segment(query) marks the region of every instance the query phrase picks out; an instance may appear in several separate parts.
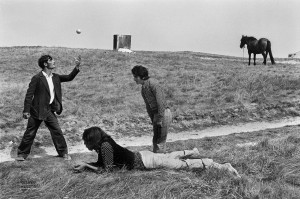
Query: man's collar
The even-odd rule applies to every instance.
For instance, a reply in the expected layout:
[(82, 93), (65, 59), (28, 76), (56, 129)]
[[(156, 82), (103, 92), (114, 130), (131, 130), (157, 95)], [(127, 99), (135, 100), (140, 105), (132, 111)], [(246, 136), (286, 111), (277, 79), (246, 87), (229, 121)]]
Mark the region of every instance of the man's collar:
[(48, 76), (46, 72), (42, 71), (42, 73), (44, 76), (49, 78), (53, 76), (52, 72), (49, 76)]
[(142, 86), (150, 85), (149, 84), (150, 80), (148, 78), (147, 80), (143, 80), (143, 82)]

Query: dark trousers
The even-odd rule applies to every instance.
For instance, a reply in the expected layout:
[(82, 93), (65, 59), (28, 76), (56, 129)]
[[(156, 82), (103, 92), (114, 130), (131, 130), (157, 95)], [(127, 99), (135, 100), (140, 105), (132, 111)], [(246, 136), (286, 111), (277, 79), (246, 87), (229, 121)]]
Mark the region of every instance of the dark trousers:
[(158, 143), (159, 145), (159, 141), (161, 136), (161, 131), (162, 127), (156, 124), (153, 124), (153, 136), (152, 141), (154, 149), (154, 150), (158, 150), (159, 149), (157, 145)]
[(21, 142), (18, 148), (18, 156), (23, 156), (25, 159), (30, 153), (31, 147), (32, 145), (38, 129), (42, 121), (44, 121), (47, 127), (50, 131), (53, 142), (57, 152), (59, 156), (63, 156), (63, 155), (68, 153), (67, 145), (61, 129), (58, 122), (57, 118), (53, 112), (49, 111), (46, 118), (44, 120), (40, 120), (36, 119), (32, 117), (29, 118), (26, 130), (24, 134)]
[(157, 120), (158, 114), (156, 113), (154, 114), (153, 121), (153, 133), (154, 133), (152, 141), (153, 145), (153, 152), (155, 152), (156, 153), (159, 149), (158, 144), (164, 144), (164, 153), (166, 149), (165, 150), (166, 145), (165, 145), (169, 128), (172, 121), (172, 114), (169, 108), (168, 108), (164, 111), (164, 115), (162, 121), (162, 125), (157, 125)]

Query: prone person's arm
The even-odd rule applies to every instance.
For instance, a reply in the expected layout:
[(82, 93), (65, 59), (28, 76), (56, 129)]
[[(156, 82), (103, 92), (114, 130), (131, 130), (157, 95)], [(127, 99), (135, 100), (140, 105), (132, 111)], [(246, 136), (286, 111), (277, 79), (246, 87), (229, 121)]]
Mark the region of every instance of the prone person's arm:
[(91, 169), (95, 171), (99, 171), (102, 170), (101, 167), (99, 167), (93, 166), (87, 163), (86, 162), (86, 167)]
[(82, 162), (78, 163), (77, 165), (75, 165), (73, 169), (75, 170), (73, 171), (80, 172), (87, 168), (92, 170), (95, 171), (100, 171), (103, 169), (100, 167), (94, 166), (88, 163), (84, 162)]

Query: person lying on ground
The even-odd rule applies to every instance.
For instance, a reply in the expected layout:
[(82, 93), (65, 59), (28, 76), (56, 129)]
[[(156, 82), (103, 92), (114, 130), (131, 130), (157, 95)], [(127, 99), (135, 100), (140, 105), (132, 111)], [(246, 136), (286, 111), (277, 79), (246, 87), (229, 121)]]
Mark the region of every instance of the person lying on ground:
[[(137, 169), (141, 170), (146, 169), (167, 168), (172, 169), (206, 169), (212, 168), (223, 169), (228, 171), (235, 177), (240, 177), (236, 169), (233, 168), (230, 163), (220, 164), (215, 162), (211, 159), (205, 158), (199, 159), (195, 159), (195, 157), (200, 156), (198, 149), (196, 147), (192, 150), (175, 151), (173, 152), (164, 154), (160, 153), (154, 153), (150, 151), (145, 151), (133, 152), (119, 145), (107, 134), (99, 127), (91, 127), (84, 130), (82, 138), (86, 146), (90, 151), (95, 150), (98, 154), (98, 161), (92, 163), (80, 162), (72, 168), (77, 172), (80, 172), (86, 169), (91, 169), (91, 170), (100, 172), (103, 171), (111, 171), (115, 168), (125, 168), (129, 170), (133, 169)], [(183, 159), (190, 156), (193, 156), (193, 159)]]

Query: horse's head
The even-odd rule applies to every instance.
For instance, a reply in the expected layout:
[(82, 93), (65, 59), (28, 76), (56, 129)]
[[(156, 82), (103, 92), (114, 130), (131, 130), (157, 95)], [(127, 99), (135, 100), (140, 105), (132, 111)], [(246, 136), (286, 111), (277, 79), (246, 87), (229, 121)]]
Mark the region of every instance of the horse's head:
[(240, 48), (243, 48), (246, 43), (247, 45), (247, 36), (242, 35), (240, 46)]

